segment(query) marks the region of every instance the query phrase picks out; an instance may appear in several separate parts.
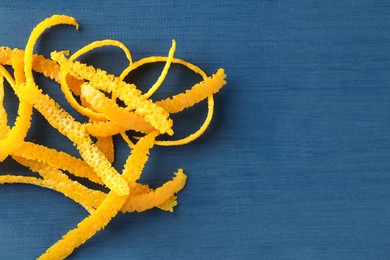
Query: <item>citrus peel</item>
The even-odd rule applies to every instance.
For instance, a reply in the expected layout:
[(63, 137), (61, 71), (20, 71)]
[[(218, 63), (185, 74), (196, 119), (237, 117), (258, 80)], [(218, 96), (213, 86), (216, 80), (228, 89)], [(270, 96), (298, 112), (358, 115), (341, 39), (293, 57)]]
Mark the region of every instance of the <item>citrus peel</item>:
[[(170, 146), (186, 144), (196, 139), (205, 132), (213, 117), (214, 105), (213, 95), (219, 91), (226, 83), (224, 70), (220, 69), (209, 78), (201, 68), (184, 60), (174, 57), (176, 42), (172, 39), (172, 45), (167, 56), (153, 56), (144, 58), (134, 62), (129, 49), (121, 42), (109, 39), (92, 42), (70, 55), (70, 51), (53, 51), (50, 59), (34, 53), (35, 44), (42, 33), (52, 27), (63, 24), (79, 28), (75, 18), (64, 15), (54, 15), (39, 23), (32, 31), (24, 50), (7, 47), (0, 47), (0, 162), (10, 155), (13, 160), (40, 175), (36, 177), (10, 174), (0, 176), (0, 184), (22, 183), (35, 185), (57, 191), (84, 207), (90, 214), (44, 253), (38, 259), (62, 259), (67, 257), (79, 246), (108, 224), (120, 211), (124, 213), (144, 211), (155, 207), (172, 212), (177, 203), (177, 193), (184, 188), (187, 178), (182, 169), (178, 170), (171, 180), (154, 189), (145, 184), (138, 183), (149, 157), (149, 151), (156, 145)], [(33, 110), (37, 110), (53, 128), (68, 139), (76, 147), (80, 157), (30, 141), (25, 140), (31, 124)], [(162, 134), (173, 135), (173, 121), (170, 116), (191, 107), (207, 98), (208, 111), (205, 121), (196, 132), (180, 140), (164, 141), (157, 138)], [(156, 102), (152, 101), (151, 97), (162, 85), (171, 67), (175, 63), (180, 64), (201, 76), (203, 80), (184, 92)], [(122, 49), (129, 64), (118, 77), (106, 71), (76, 60), (82, 55), (89, 54), (92, 50), (105, 46), (113, 46)], [(165, 61), (160, 75), (154, 84), (143, 94), (134, 84), (126, 82), (125, 77), (130, 73), (146, 64)], [(77, 120), (39, 86), (34, 79), (33, 71), (40, 73), (59, 84), (65, 98), (74, 110), (87, 118), (89, 122), (82, 122)], [(9, 127), (7, 111), (3, 101), (7, 101), (3, 91), (7, 84), (12, 87), (20, 104), (13, 127)], [(129, 154), (121, 172), (117, 171), (113, 165), (115, 154), (116, 135), (121, 135), (123, 140), (128, 144)], [(12, 65), (13, 75), (4, 67)], [(139, 133), (133, 136), (134, 131)]]

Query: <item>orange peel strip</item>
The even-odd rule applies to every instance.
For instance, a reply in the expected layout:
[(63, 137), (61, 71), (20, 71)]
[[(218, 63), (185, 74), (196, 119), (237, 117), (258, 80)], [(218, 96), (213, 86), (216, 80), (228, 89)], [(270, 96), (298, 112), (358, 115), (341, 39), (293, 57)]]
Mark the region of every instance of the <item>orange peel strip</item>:
[(195, 140), (205, 132), (209, 125), (212, 119), (214, 112), (214, 103), (213, 94), (219, 91), (222, 86), (226, 84), (225, 78), (226, 76), (223, 69), (219, 69), (216, 74), (211, 77), (205, 78), (204, 81), (194, 85), (191, 89), (183, 93), (179, 94), (167, 99), (155, 103), (172, 113), (176, 113), (181, 111), (186, 108), (190, 107), (204, 99), (205, 89), (211, 92), (208, 97), (208, 111), (207, 116), (205, 120), (199, 129), (195, 132), (184, 138), (178, 140), (168, 141), (156, 141), (156, 145), (165, 146), (177, 146), (187, 144)]
[[(99, 206), (93, 213), (78, 224), (76, 228), (70, 231), (60, 240), (52, 246), (42, 255), (37, 259), (62, 259), (70, 255), (73, 251), (76, 248), (82, 244), (96, 233), (107, 225), (113, 217), (115, 217), (122, 207), (128, 196), (120, 196), (116, 193), (111, 191)], [(140, 140), (134, 148), (126, 163), (122, 174), (131, 185), (133, 183), (137, 180), (141, 173), (148, 156), (149, 147), (153, 146), (153, 142), (155, 138), (156, 134), (153, 132)], [(131, 162), (137, 162), (135, 163), (130, 163)], [(146, 160), (144, 161), (145, 156)]]
[(24, 71), (26, 75), (27, 84), (35, 84), (33, 78), (32, 72), (33, 56), (33, 51), (35, 43), (41, 34), (47, 29), (53, 26), (63, 24), (74, 25), (78, 30), (78, 24), (74, 18), (69, 16), (61, 15), (54, 15), (48, 18), (47, 18), (41, 22), (33, 29), (31, 34), (26, 45), (24, 56)]
[(143, 117), (133, 112), (128, 111), (124, 108), (118, 106), (113, 100), (106, 97), (103, 93), (87, 84), (83, 84), (81, 89), (82, 95), (85, 99), (95, 110), (100, 112), (105, 115), (106, 118), (110, 120), (117, 125), (127, 130), (133, 130), (145, 133), (149, 133), (153, 130), (152, 126), (146, 122)]
[(40, 89), (36, 86), (32, 77), (32, 53), (34, 44), (38, 37), (42, 34), (44, 30), (58, 24), (72, 24), (78, 26), (73, 17), (55, 15), (38, 24), (33, 30), (26, 46), (25, 55), (25, 62), (24, 67), (27, 83), (24, 87), (21, 95), (23, 99), (34, 106), (46, 119), (49, 123), (61, 133), (66, 136), (75, 143), (82, 157), (93, 169), (110, 189), (121, 195), (126, 195), (130, 192), (126, 182), (112, 166), (104, 155), (92, 142), (89, 136), (86, 134), (84, 126), (78, 122), (47, 95), (44, 95)]
[(140, 139), (134, 147), (131, 156), (129, 156), (125, 163), (123, 171), (123, 175), (126, 179), (129, 187), (136, 186), (136, 182), (139, 178), (142, 172), (143, 167), (146, 163), (148, 159), (148, 151), (154, 146), (155, 139), (159, 132), (155, 131), (145, 136)]
[(67, 175), (60, 170), (53, 167), (47, 164), (32, 160), (29, 160), (19, 156), (13, 156), (13, 159), (19, 163), (29, 168), (34, 172), (38, 173), (42, 176), (45, 183), (47, 185), (52, 189), (62, 193), (67, 197), (73, 200), (85, 208), (88, 212), (92, 213), (94, 211), (94, 207), (90, 205), (95, 205), (97, 198), (104, 198), (106, 194), (100, 191), (90, 189), (79, 183), (79, 182), (70, 180)]
[[(162, 100), (156, 102), (156, 104), (162, 107), (170, 113), (177, 113), (182, 111), (187, 108), (192, 106), (213, 94), (217, 93), (226, 83), (225, 78), (226, 76), (223, 69), (219, 69), (216, 74), (211, 77), (207, 77), (206, 73), (201, 69), (195, 65), (186, 61), (176, 58), (172, 58), (172, 63), (180, 64), (188, 68), (203, 77), (203, 81), (196, 84), (190, 89), (185, 92), (181, 93), (169, 98)], [(127, 76), (131, 71), (135, 70), (144, 65), (147, 64), (159, 62), (163, 62), (167, 61), (167, 57), (159, 56), (150, 56), (137, 61), (123, 71), (121, 77)]]
[(143, 94), (143, 97), (148, 98), (150, 98), (161, 85), (162, 83), (165, 79), (171, 64), (172, 60), (176, 47), (176, 41), (174, 40), (172, 40), (172, 46), (168, 54), (167, 60), (165, 64), (161, 74), (158, 79), (155, 83), (147, 92), (148, 93)]
[[(202, 76), (204, 80), (200, 83), (196, 84), (189, 90), (183, 93), (178, 94), (172, 97), (156, 102), (157, 105), (162, 107), (170, 113), (177, 113), (201, 101), (207, 97), (208, 99), (208, 111), (206, 119), (197, 131), (182, 139), (169, 141), (156, 141), (156, 145), (165, 146), (177, 146), (187, 144), (195, 140), (205, 132), (209, 125), (212, 119), (214, 110), (214, 103), (213, 94), (217, 92), (226, 84), (224, 70), (220, 68), (214, 76), (209, 77), (198, 67), (188, 62), (174, 58), (172, 62), (183, 65)], [(155, 56), (142, 59), (134, 63), (123, 72), (121, 76), (124, 77), (133, 70), (143, 65), (150, 63), (165, 61), (168, 59), (164, 57)]]
[(101, 137), (112, 136), (128, 130), (124, 128), (117, 125), (112, 122), (108, 121), (105, 122), (90, 122), (85, 124), (85, 128), (87, 133), (93, 136), (97, 137)]
[(117, 40), (107, 39), (103, 40), (95, 41), (85, 46), (70, 56), (69, 60), (73, 60), (72, 61), (76, 59), (82, 55), (94, 49), (107, 46), (114, 46), (119, 48), (123, 50), (130, 64), (132, 63), (132, 57), (130, 52), (128, 48), (121, 42)]
[(23, 93), (23, 98), (33, 105), (46, 119), (49, 123), (61, 133), (67, 137), (76, 144), (81, 156), (87, 164), (91, 166), (91, 167), (102, 180), (107, 187), (122, 195), (128, 195), (129, 189), (125, 181), (121, 176), (111, 165), (110, 163), (104, 155), (92, 141), (86, 132), (84, 125), (74, 120), (74, 118), (65, 111), (47, 95), (42, 94), (41, 90), (37, 89), (32, 86), (26, 86)]
[[(70, 71), (69, 70), (62, 67), (61, 68), (61, 74), (60, 81), (61, 89), (70, 105), (78, 112), (83, 115), (88, 117), (93, 120), (100, 121), (105, 120), (105, 118), (102, 114), (95, 111), (94, 111), (88, 107), (81, 106), (74, 97), (72, 92), (71, 89), (75, 90), (75, 87), (71, 87), (68, 83), (68, 79), (73, 77), (68, 77)], [(81, 89), (81, 86), (77, 86), (80, 87)]]
[(126, 199), (126, 196), (119, 197), (116, 193), (110, 192), (102, 203), (93, 213), (78, 224), (76, 228), (70, 231), (62, 237), (62, 239), (57, 242), (53, 245), (43, 254), (37, 259), (41, 260), (46, 259), (50, 260), (55, 259), (63, 259), (70, 255), (73, 251), (87, 240), (92, 237), (95, 233), (102, 229), (110, 222), (112, 218), (116, 216), (118, 212), (121, 208)]
[(76, 198), (71, 194), (62, 191), (61, 189), (63, 189), (63, 185), (60, 185), (56, 182), (46, 180), (34, 177), (27, 176), (9, 175), (1, 175), (0, 178), (0, 184), (27, 184), (39, 186), (45, 188), (46, 188), (59, 192), (63, 194), (67, 197), (78, 203), (84, 207), (89, 213), (91, 213), (95, 210), (85, 205), (84, 201), (77, 201), (78, 198)]
[[(121, 211), (125, 213), (137, 212), (141, 212), (150, 208), (155, 207), (159, 208), (159, 209), (172, 212), (173, 211), (173, 207), (177, 205), (176, 196), (172, 195), (180, 190), (181, 185), (176, 185), (175, 191), (171, 193), (160, 194), (156, 194), (153, 189), (146, 185), (137, 183), (131, 190), (131, 192), (126, 199), (126, 203), (122, 206)], [(91, 200), (87, 201), (81, 201), (85, 206), (96, 209), (103, 201), (106, 195), (102, 196), (95, 194), (93, 198), (93, 203), (89, 204)], [(149, 207), (146, 207), (141, 204), (145, 202), (149, 205)], [(167, 184), (164, 184), (157, 189), (161, 189)], [(136, 202), (141, 199), (143, 202)], [(157, 200), (156, 196), (160, 196)], [(173, 184), (168, 184), (171, 186)]]
[(165, 141), (157, 140), (154, 144), (161, 146), (178, 146), (187, 144), (197, 139), (198, 138), (205, 132), (209, 125), (212, 119), (214, 112), (214, 102), (213, 95), (208, 96), (208, 111), (207, 116), (205, 120), (199, 129), (195, 132), (184, 138), (177, 140), (173, 140)]
[[(92, 119), (97, 120), (103, 120), (105, 116), (90, 109), (91, 108), (81, 106), (76, 100), (73, 95), (71, 89), (76, 90), (68, 85), (67, 80), (71, 77), (67, 77), (69, 72), (69, 71), (61, 68), (61, 89), (70, 105), (77, 111), (81, 114), (85, 115)], [(121, 48), (124, 52), (131, 65), (132, 61), (132, 58), (129, 50), (124, 44), (119, 41), (115, 40), (105, 39), (107, 40), (96, 41), (89, 44), (85, 46), (73, 54), (69, 59), (73, 61), (80, 56), (96, 48), (107, 46), (115, 46)]]
[[(50, 59), (47, 59), (42, 55), (33, 54), (32, 63), (32, 67), (35, 72), (41, 73), (45, 76), (59, 83), (60, 83), (60, 66), (54, 61)], [(5, 65), (11, 65), (11, 61), (12, 53), (16, 51), (20, 52), (24, 52), (24, 50), (14, 49), (7, 47), (2, 46), (0, 49), (0, 64)], [(75, 95), (80, 95), (80, 85), (85, 81), (83, 81), (71, 76), (67, 78), (68, 85), (71, 89)]]
[[(47, 164), (19, 156), (13, 155), (13, 159), (19, 163), (29, 168), (34, 172), (39, 173), (44, 179), (29, 176), (7, 175), (0, 176), (0, 184), (5, 184), (18, 183), (35, 185), (54, 190), (63, 194), (82, 206), (91, 214), (104, 200), (107, 194), (100, 191), (90, 189), (75, 181), (70, 180), (63, 172)], [(161, 195), (158, 202), (152, 202), (151, 200), (157, 196), (147, 185), (137, 184), (137, 186), (133, 189), (131, 194), (126, 201), (127, 204), (122, 207), (121, 211), (126, 212), (139, 212), (149, 209), (144, 207), (142, 202), (137, 202), (138, 200), (147, 201), (148, 205), (152, 205), (161, 209), (172, 212), (173, 208), (177, 204), (175, 196), (169, 196), (170, 194)], [(160, 205), (156, 205), (161, 201), (163, 201)], [(164, 185), (157, 189), (161, 189)], [(144, 197), (142, 194), (148, 195)]]
[(226, 83), (225, 78), (226, 76), (223, 69), (219, 69), (213, 76), (205, 78), (202, 82), (196, 84), (190, 89), (183, 93), (178, 94), (172, 97), (156, 102), (157, 105), (162, 107), (171, 113), (177, 113), (203, 100), (209, 96), (218, 92)]
[(125, 132), (121, 132), (120, 134), (123, 139), (131, 149), (132, 148), (134, 147), (134, 142), (132, 142), (128, 136), (127, 136)]
[[(120, 78), (124, 79), (131, 71), (133, 71), (146, 64), (154, 63), (159, 62), (167, 62), (168, 58), (169, 57), (161, 56), (149, 56), (151, 57), (146, 57), (134, 62), (127, 68), (121, 73)], [(172, 58), (172, 63), (180, 64), (188, 68), (196, 73), (201, 75), (203, 79), (207, 78), (207, 76), (205, 72), (197, 66), (191, 63), (181, 59), (177, 58)]]
[(106, 92), (111, 93), (123, 101), (124, 101), (127, 106), (135, 110), (136, 113), (144, 117), (146, 121), (152, 125), (156, 129), (163, 133), (173, 134), (172, 127), (173, 122), (169, 117), (169, 113), (162, 108), (154, 104), (151, 100), (142, 98), (140, 91), (134, 87), (135, 85), (126, 83), (119, 78), (107, 73), (107, 72), (79, 62), (77, 61), (71, 61), (66, 58), (62, 52), (52, 52), (51, 55), (52, 59), (58, 62), (64, 68), (70, 68), (73, 72), (78, 74), (81, 79), (89, 80), (89, 85)]
[(108, 136), (104, 137), (97, 137), (96, 145), (99, 149), (105, 156), (110, 163), (113, 163), (114, 159), (114, 145), (112, 136)]
[(51, 186), (44, 180), (36, 177), (24, 176), (15, 175), (11, 174), (6, 174), (8, 175), (1, 175), (0, 178), (0, 184), (11, 184), (15, 183), (26, 184), (30, 184), (39, 186), (50, 189), (55, 190), (55, 188)]
[[(12, 153), (21, 145), (23, 141), (26, 136), (31, 124), (30, 120), (32, 115), (32, 106), (21, 99), (20, 101), (17, 114), (18, 114), (13, 127), (11, 129), (6, 135), (4, 139), (0, 140), (0, 146), (1, 160), (4, 160), (6, 156)], [(20, 87), (22, 83), (24, 83), (25, 79), (23, 71), (23, 59), (20, 58), (20, 53), (15, 51), (12, 55), (11, 59), (14, 70), (15, 77), (16, 77), (15, 81), (8, 80), (15, 92), (20, 99)], [(10, 76), (3, 66), (0, 66), (1, 72), (8, 79)]]
[(3, 65), (0, 65), (0, 74), (6, 79), (13, 89), (15, 89), (15, 85), (16, 85), (14, 78), (11, 75), (5, 68)]
[(89, 179), (89, 180), (99, 184), (103, 184), (101, 178), (95, 173), (91, 167), (82, 160), (74, 157), (64, 152), (58, 151), (52, 148), (30, 142), (24, 142), (13, 154), (30, 160), (35, 160), (42, 163), (45, 163), (55, 168), (61, 169), (67, 171), (75, 176)]
[(34, 47), (37, 40), (43, 33), (47, 29), (57, 25), (66, 24), (75, 26), (78, 30), (78, 25), (75, 18), (69, 16), (61, 15), (54, 15), (48, 18), (47, 18), (41, 22), (32, 30), (25, 48), (24, 55), (24, 71), (26, 78), (26, 85), (35, 85), (34, 77), (32, 73), (33, 63), (33, 56), (34, 58), (33, 51)]
[[(160, 187), (155, 190), (145, 194), (141, 194), (133, 197), (129, 197), (126, 201), (123, 207), (123, 212), (128, 211), (144, 211), (152, 208), (162, 204), (167, 201), (167, 198), (171, 198), (176, 193), (180, 191), (185, 185), (187, 176), (184, 174), (182, 169), (179, 169), (172, 180), (167, 182)], [(174, 209), (170, 208), (169, 211), (171, 211)]]
[[(60, 83), (61, 79), (60, 66), (54, 61), (50, 59), (47, 59), (42, 55), (33, 54), (32, 61), (32, 67), (34, 71), (41, 73), (45, 76)], [(0, 47), (0, 64), (7, 65), (11, 65), (11, 59), (13, 52), (24, 52), (24, 50), (14, 49), (7, 47)], [(67, 76), (66, 81), (67, 85), (74, 94), (80, 96), (80, 86), (84, 81), (71, 76)]]
[(10, 48), (5, 46), (1, 46), (0, 49), (0, 64), (5, 65), (11, 65), (11, 59), (12, 51), (14, 51)]
[(2, 74), (0, 72), (0, 138), (4, 138), (9, 131), (10, 129), (8, 125), (7, 124), (8, 120), (7, 117), (7, 113), (4, 107), (3, 100), (4, 102), (4, 78)]

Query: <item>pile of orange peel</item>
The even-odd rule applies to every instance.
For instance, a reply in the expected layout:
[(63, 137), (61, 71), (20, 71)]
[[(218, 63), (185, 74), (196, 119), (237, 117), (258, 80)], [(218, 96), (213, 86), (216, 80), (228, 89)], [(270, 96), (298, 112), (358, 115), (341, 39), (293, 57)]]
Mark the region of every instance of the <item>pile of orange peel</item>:
[[(45, 30), (53, 26), (64, 24), (79, 27), (74, 17), (63, 15), (54, 15), (39, 23), (32, 31), (24, 50), (0, 47), (0, 158), (3, 162), (8, 156), (37, 174), (41, 177), (17, 175), (0, 175), (0, 184), (18, 183), (31, 184), (58, 191), (81, 205), (88, 211), (89, 215), (40, 256), (39, 259), (64, 259), (78, 247), (107, 225), (118, 212), (141, 212), (155, 207), (172, 212), (177, 203), (176, 194), (185, 186), (186, 176), (182, 169), (178, 169), (171, 180), (155, 189), (138, 182), (149, 156), (149, 151), (154, 145), (169, 146), (186, 144), (196, 139), (206, 130), (213, 116), (214, 104), (213, 96), (226, 84), (224, 70), (220, 68), (213, 76), (208, 76), (198, 67), (186, 61), (173, 57), (176, 46), (174, 39), (168, 56), (152, 56), (133, 62), (128, 48), (117, 40), (104, 40), (92, 42), (71, 55), (68, 51), (52, 51), (50, 59), (33, 52), (36, 41)], [(58, 150), (26, 140), (27, 133), (30, 128), (34, 109), (38, 111), (47, 121), (53, 127), (72, 142), (80, 154), (79, 158)], [(201, 76), (203, 80), (184, 92), (162, 100), (154, 102), (150, 98), (163, 82), (172, 63), (181, 64)], [(183, 139), (164, 141), (156, 138), (164, 134), (173, 135), (173, 121), (169, 115), (180, 112), (206, 99), (208, 104), (208, 113), (204, 122), (196, 132)], [(76, 60), (80, 56), (92, 50), (104, 46), (115, 46), (123, 50), (129, 62), (128, 67), (118, 76)], [(40, 73), (58, 83), (68, 102), (74, 109), (87, 118), (88, 122), (79, 122), (57, 103), (36, 84), (32, 72)], [(144, 65), (156, 62), (165, 62), (164, 67), (157, 81), (146, 93), (142, 93), (134, 84), (125, 82), (126, 75)], [(3, 103), (5, 80), (12, 87), (19, 100), (17, 116), (12, 127), (8, 125), (7, 112)], [(114, 156), (114, 143), (112, 138), (116, 135), (121, 135), (130, 148), (130, 153), (120, 174), (113, 166)], [(82, 183), (69, 175), (87, 179), (110, 190), (105, 192)], [(128, 133), (136, 133), (141, 135), (136, 138)]]

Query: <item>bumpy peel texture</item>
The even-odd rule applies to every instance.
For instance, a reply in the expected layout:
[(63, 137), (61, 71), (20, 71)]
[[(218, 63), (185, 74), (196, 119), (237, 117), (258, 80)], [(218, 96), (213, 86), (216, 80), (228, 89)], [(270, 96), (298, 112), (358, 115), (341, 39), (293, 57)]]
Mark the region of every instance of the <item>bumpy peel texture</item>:
[[(214, 105), (213, 97), (226, 83), (224, 69), (219, 69), (210, 77), (200, 68), (184, 60), (175, 58), (176, 43), (174, 39), (167, 56), (153, 56), (133, 61), (129, 49), (121, 42), (109, 39), (92, 42), (69, 56), (70, 51), (52, 51), (50, 59), (34, 53), (35, 44), (40, 36), (48, 29), (61, 24), (70, 25), (79, 28), (75, 18), (64, 15), (54, 15), (39, 23), (32, 31), (24, 50), (7, 47), (0, 47), (0, 163), (8, 157), (37, 175), (31, 176), (11, 173), (0, 176), (0, 184), (29, 184), (57, 191), (82, 206), (89, 215), (42, 254), (38, 259), (64, 259), (110, 222), (119, 213), (141, 212), (153, 208), (171, 212), (178, 203), (176, 194), (185, 187), (187, 177), (182, 169), (178, 169), (173, 178), (155, 189), (139, 182), (149, 158), (151, 149), (156, 145), (171, 146), (187, 144), (198, 138), (205, 132), (213, 117)], [(156, 102), (152, 101), (151, 97), (162, 85), (172, 64), (180, 64), (201, 76), (203, 80), (186, 91)], [(163, 134), (174, 135), (172, 114), (180, 112), (191, 107), (207, 98), (208, 111), (205, 121), (196, 132), (182, 139), (171, 141), (162, 140)], [(28, 140), (28, 131), (33, 125), (34, 111), (39, 112), (51, 126), (68, 139), (77, 149), (79, 156), (71, 155), (55, 147), (55, 141), (51, 147)], [(77, 60), (80, 56), (88, 54), (91, 50), (106, 46), (111, 46), (122, 50), (130, 64), (117, 76)], [(163, 61), (165, 64), (156, 82), (143, 94), (135, 85), (124, 81), (125, 77), (132, 71), (142, 69), (143, 65)], [(34, 79), (33, 70), (59, 84), (65, 98), (75, 111), (86, 117), (86, 121), (81, 122), (77, 120), (38, 85)], [(19, 102), (16, 119), (10, 128), (7, 111), (3, 102), (8, 102), (3, 89), (8, 86), (12, 88)], [(129, 152), (127, 159), (120, 172), (113, 165), (117, 151), (114, 146), (120, 141), (127, 143)], [(11, 65), (12, 71), (5, 67)]]

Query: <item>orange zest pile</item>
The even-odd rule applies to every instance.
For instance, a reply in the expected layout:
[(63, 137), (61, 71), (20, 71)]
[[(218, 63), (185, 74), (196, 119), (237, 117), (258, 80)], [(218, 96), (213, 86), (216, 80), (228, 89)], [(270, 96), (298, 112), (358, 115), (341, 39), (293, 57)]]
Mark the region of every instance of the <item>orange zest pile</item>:
[[(34, 47), (37, 40), (44, 31), (51, 27), (62, 24), (78, 27), (76, 20), (72, 17), (61, 15), (54, 15), (39, 23), (33, 30), (24, 50), (0, 47), (0, 160), (4, 161), (8, 156), (40, 176), (36, 177), (9, 174), (0, 176), (0, 184), (20, 183), (36, 185), (57, 191), (78, 203), (88, 211), (89, 215), (40, 256), (39, 259), (63, 259), (70, 255), (73, 251), (105, 226), (120, 212), (141, 212), (155, 207), (172, 212), (177, 203), (176, 195), (184, 186), (187, 178), (182, 169), (178, 169), (171, 180), (155, 189), (138, 182), (149, 156), (150, 149), (155, 145), (169, 146), (186, 144), (196, 139), (206, 130), (213, 116), (214, 106), (213, 96), (226, 84), (224, 70), (220, 68), (213, 76), (208, 76), (198, 67), (186, 61), (174, 57), (176, 42), (172, 40), (172, 46), (167, 56), (152, 56), (133, 62), (130, 52), (124, 44), (115, 40), (96, 41), (82, 48), (69, 57), (69, 51), (52, 51), (50, 59), (34, 53)], [(33, 110), (38, 111), (59, 133), (67, 137), (75, 146), (80, 154), (78, 158), (64, 152), (25, 140), (31, 125)], [(171, 141), (162, 141), (158, 137), (163, 134), (173, 135), (173, 121), (169, 116), (174, 113), (178, 113), (206, 99), (208, 103), (208, 113), (204, 122), (196, 132), (183, 139)], [(180, 64), (201, 76), (203, 80), (184, 92), (154, 103), (150, 98), (160, 87), (173, 63)], [(118, 76), (75, 60), (80, 56), (94, 49), (104, 46), (114, 46), (122, 49), (129, 63), (128, 67)], [(66, 99), (75, 110), (87, 118), (88, 122), (79, 122), (66, 111), (37, 85), (33, 76), (33, 71), (40, 73), (58, 83)], [(131, 72), (149, 63), (164, 62), (164, 67), (155, 84), (144, 94), (133, 83), (128, 83), (123, 79)], [(17, 116), (12, 126), (8, 126), (7, 113), (3, 103), (5, 82), (12, 87), (19, 100)], [(131, 149), (121, 173), (113, 167), (115, 149), (113, 140), (114, 135), (121, 135)], [(69, 175), (85, 178), (94, 183), (108, 189), (107, 193), (77, 181)], [(142, 136), (135, 137), (128, 134), (136, 132)], [(12, 70), (5, 68), (10, 65)]]

